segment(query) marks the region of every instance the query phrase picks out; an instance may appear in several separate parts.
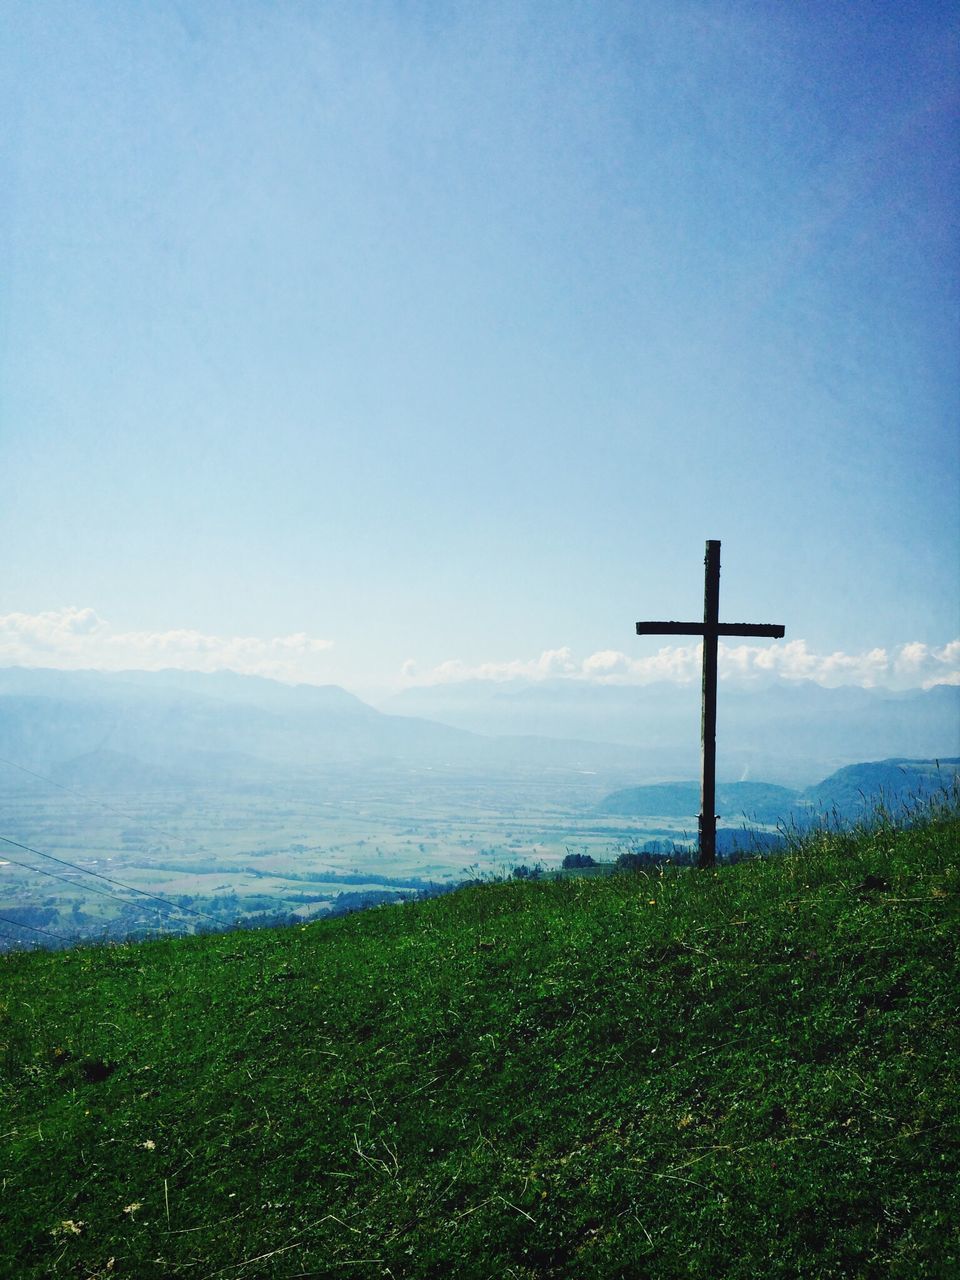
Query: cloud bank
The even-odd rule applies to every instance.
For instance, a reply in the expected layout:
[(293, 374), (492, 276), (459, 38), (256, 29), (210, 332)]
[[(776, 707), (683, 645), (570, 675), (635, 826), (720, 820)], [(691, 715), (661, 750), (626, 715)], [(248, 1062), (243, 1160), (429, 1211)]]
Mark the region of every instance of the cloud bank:
[[(36, 614), (14, 613), (0, 616), (0, 666), (50, 667), (63, 669), (136, 670), (180, 669), (211, 672), (224, 669), (296, 683), (325, 683), (331, 681), (330, 640), (312, 637), (302, 632), (272, 637), (210, 635), (189, 628), (164, 631), (118, 631), (92, 608), (71, 607)], [(739, 683), (808, 679), (828, 687), (853, 685), (901, 690), (960, 683), (960, 638), (938, 647), (914, 641), (888, 649), (876, 647), (857, 653), (814, 653), (803, 640), (764, 645), (736, 644), (718, 646), (720, 680)], [(637, 657), (609, 648), (579, 659), (568, 646), (544, 651), (536, 658), (472, 664), (454, 659), (423, 670), (411, 659), (402, 666), (399, 682), (402, 687), (444, 684), (468, 680), (494, 681), (562, 679), (602, 684), (697, 683), (700, 678), (700, 644), (692, 643), (662, 646), (655, 654)]]
[[(721, 680), (749, 683), (775, 679), (810, 680), (827, 687), (849, 685), (896, 690), (933, 687), (938, 684), (960, 684), (960, 638), (939, 647), (911, 641), (892, 649), (874, 648), (858, 653), (812, 653), (803, 639), (773, 646), (719, 644), (718, 669)], [(679, 683), (699, 682), (701, 672), (701, 645), (693, 644), (664, 646), (653, 656), (631, 657), (619, 650), (602, 650), (578, 661), (568, 647), (545, 651), (536, 659), (469, 664), (454, 659), (422, 672), (412, 661), (405, 663), (402, 673), (404, 684), (423, 686), (467, 680), (509, 681), (514, 679), (541, 680), (557, 677), (604, 684), (647, 684), (660, 681)]]
[(225, 669), (292, 682), (321, 682), (327, 673), (325, 655), (333, 643), (300, 633), (270, 638), (216, 636), (185, 628), (166, 631), (117, 631), (91, 608), (68, 608), (36, 614), (13, 613), (0, 616), (0, 665), (67, 669), (138, 670), (180, 669), (209, 672)]

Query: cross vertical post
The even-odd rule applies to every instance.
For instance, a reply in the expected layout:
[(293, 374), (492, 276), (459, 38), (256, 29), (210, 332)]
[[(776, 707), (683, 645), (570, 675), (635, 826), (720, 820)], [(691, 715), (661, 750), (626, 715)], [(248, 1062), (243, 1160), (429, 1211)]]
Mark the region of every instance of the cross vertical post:
[(718, 640), (719, 604), (720, 541), (708, 540), (705, 545), (704, 630), (702, 648), (701, 785), (701, 809), (699, 817), (699, 848), (698, 867), (703, 868), (714, 866), (716, 856), (716, 804), (715, 800)]
[(698, 821), (699, 833), (698, 868), (710, 868), (716, 864), (716, 741), (718, 642), (720, 636), (759, 636), (781, 639), (785, 634), (785, 626), (775, 624), (719, 623), (720, 540), (707, 540), (705, 558), (704, 613), (702, 623), (687, 623), (671, 621), (637, 622), (636, 629), (637, 635), (696, 635), (702, 637), (702, 705), (701, 728), (702, 758), (701, 787), (701, 810)]

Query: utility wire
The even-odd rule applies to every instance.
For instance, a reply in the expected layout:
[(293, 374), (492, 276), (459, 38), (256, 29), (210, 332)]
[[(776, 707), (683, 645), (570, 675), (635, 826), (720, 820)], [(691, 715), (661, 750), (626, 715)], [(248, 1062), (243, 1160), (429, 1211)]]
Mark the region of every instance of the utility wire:
[(136, 822), (140, 827), (187, 845), (193, 845), (187, 838), (143, 822), (140, 818), (135, 815), (125, 812), (106, 802), (95, 798), (75, 788), (68, 787), (45, 775), (0, 756), (0, 764), (6, 765), (28, 775), (44, 782), (51, 786), (132, 822)]
[[(81, 892), (92, 893), (113, 899), (126, 906), (142, 905), (115, 894), (107, 890), (103, 890), (75, 879), (52, 872), (44, 868), (25, 863), (6, 855), (6, 861), (21, 867), (63, 882), (73, 887), (78, 888)], [(177, 910), (181, 910), (174, 904), (167, 904)], [(70, 942), (70, 938), (63, 941)]]
[[(79, 790), (66, 786), (47, 776), (8, 759), (0, 757), (0, 765), (6, 765), (41, 781), (57, 789), (110, 812), (131, 822), (137, 823), (141, 828), (164, 836), (190, 848), (195, 848), (195, 842), (175, 833), (144, 823), (138, 816), (122, 810), (101, 800), (96, 799)], [(256, 896), (277, 902), (289, 908), (292, 904), (290, 899), (281, 898), (275, 895), (260, 893)]]
[[(9, 768), (16, 769), (58, 790), (67, 792), (67, 796), (76, 796), (78, 800), (86, 800), (86, 804), (92, 804), (130, 822), (134, 822), (145, 831), (155, 832), (157, 836), (163, 836), (191, 849), (196, 849), (196, 841), (188, 840), (187, 836), (179, 836), (173, 831), (167, 831), (162, 827), (155, 827), (139, 818), (134, 813), (126, 813), (114, 805), (87, 795), (85, 791), (78, 791), (76, 787), (68, 787), (43, 773), (37, 773), (36, 769), (28, 769), (25, 764), (19, 764), (0, 755), (0, 764), (9, 764)], [(283, 906), (291, 906), (291, 901), (271, 893), (257, 893), (256, 897), (267, 897), (272, 902), (282, 902)], [(247, 875), (247, 879), (255, 878)]]
[[(120, 881), (93, 871), (86, 867), (68, 861), (0, 835), (0, 841), (40, 857), (46, 858), (59, 864), (79, 871), (82, 873), (162, 903), (173, 910), (185, 911), (213, 921), (218, 924), (223, 923), (202, 910), (187, 906), (181, 906), (163, 897), (148, 892)], [(29, 868), (50, 875), (55, 874), (36, 867)], [(98, 890), (106, 896), (115, 897), (119, 896)], [(69, 879), (62, 876), (54, 876), (60, 879)], [(17, 863), (22, 866), (29, 866), (29, 864)], [(68, 882), (76, 884), (76, 880)], [(86, 886), (92, 890), (93, 886)], [(11, 858), (12, 863), (17, 861)]]
[[(138, 816), (122, 810), (104, 801), (96, 799), (77, 789), (66, 786), (45, 775), (6, 758), (0, 756), (0, 765), (6, 765), (43, 782), (57, 789), (103, 809), (127, 820), (138, 824), (141, 828), (166, 837), (188, 847), (194, 847), (195, 843), (183, 836), (143, 822)], [(289, 908), (298, 904), (275, 895), (260, 893), (255, 896), (275, 901)], [(219, 924), (223, 922), (204, 912), (192, 908), (176, 906), (176, 910), (186, 910), (212, 920)], [(139, 893), (146, 892), (107, 877), (99, 876), (103, 879)], [(87, 868), (79, 867), (75, 864), (65, 863), (91, 875), (98, 875)], [(36, 850), (28, 850), (41, 856), (54, 857)], [(175, 906), (162, 897), (156, 900)], [(78, 883), (65, 877), (59, 877), (71, 883)], [(27, 846), (20, 845), (16, 847), (27, 849)], [(27, 864), (17, 863), (16, 865), (27, 866)], [(157, 895), (146, 895), (153, 897)], [(39, 868), (29, 868), (35, 870)]]
[(0, 915), (0, 922), (5, 923), (19, 929), (27, 929), (69, 944), (71, 940), (44, 929), (21, 922), (14, 921)]
[(128, 906), (133, 905), (130, 900), (105, 890), (81, 882), (76, 879), (55, 873), (44, 868), (22, 862), (7, 855), (5, 860), (13, 864), (46, 876), (57, 879), (79, 889), (84, 892), (90, 892), (116, 900)]

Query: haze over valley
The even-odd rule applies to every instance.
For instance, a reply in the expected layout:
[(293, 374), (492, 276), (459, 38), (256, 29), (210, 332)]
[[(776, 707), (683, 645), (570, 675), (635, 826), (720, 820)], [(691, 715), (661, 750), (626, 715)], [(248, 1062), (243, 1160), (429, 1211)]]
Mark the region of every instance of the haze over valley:
[[(337, 687), (293, 686), (232, 673), (140, 672), (117, 673), (0, 669), (0, 790), (6, 843), (0, 855), (0, 914), (7, 918), (5, 945), (26, 945), (29, 926), (60, 936), (99, 936), (300, 918), (385, 901), (523, 867), (555, 868), (572, 852), (610, 863), (623, 849), (688, 847), (697, 830), (697, 692), (685, 687), (591, 688), (569, 681), (443, 687), (393, 698), (387, 706), (435, 715), (386, 714)], [(910, 694), (808, 687), (723, 691), (719, 806), (728, 833), (749, 825), (768, 833), (804, 807), (808, 789), (836, 770), (868, 757), (957, 757), (960, 689), (946, 685)], [(110, 881), (134, 886), (154, 898), (138, 896)], [(829, 788), (816, 802), (829, 810)], [(79, 866), (110, 879), (94, 881)]]

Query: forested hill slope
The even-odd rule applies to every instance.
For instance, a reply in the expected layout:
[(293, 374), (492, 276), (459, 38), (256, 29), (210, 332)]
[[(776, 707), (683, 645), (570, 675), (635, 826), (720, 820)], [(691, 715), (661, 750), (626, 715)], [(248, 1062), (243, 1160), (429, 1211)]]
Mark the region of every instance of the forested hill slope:
[(520, 1278), (945, 1276), (960, 1274), (960, 1087), (956, 1032), (960, 822), (945, 812), (920, 826), (813, 838), (787, 855), (722, 869), (480, 885), (437, 899), (297, 928), (2, 957), (3, 1189), (0, 1207), (0, 1274), (21, 1277), (394, 1277)]
[[(892, 817), (926, 805), (932, 797), (951, 794), (960, 775), (960, 758), (922, 760), (895, 758), (887, 760), (854, 764), (839, 769), (817, 784), (798, 790), (759, 781), (716, 784), (717, 810), (729, 825), (746, 821), (807, 825), (813, 822), (836, 819), (855, 823), (882, 806)], [(700, 784), (694, 780), (623, 788), (609, 794), (597, 805), (597, 813), (637, 816), (690, 817), (700, 810)]]
[[(605, 814), (620, 814), (633, 816), (690, 817), (698, 812), (700, 805), (700, 782), (690, 781), (654, 784), (620, 789), (605, 797), (597, 806), (597, 812)], [(793, 789), (764, 782), (736, 782), (716, 785), (716, 800), (723, 817), (736, 819), (746, 814), (760, 822), (775, 822), (800, 804), (801, 793)]]

